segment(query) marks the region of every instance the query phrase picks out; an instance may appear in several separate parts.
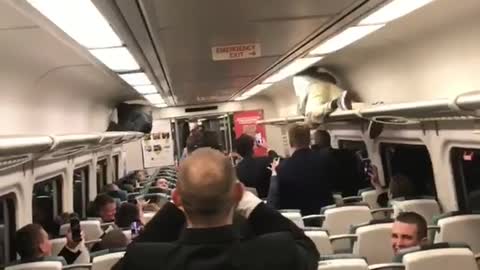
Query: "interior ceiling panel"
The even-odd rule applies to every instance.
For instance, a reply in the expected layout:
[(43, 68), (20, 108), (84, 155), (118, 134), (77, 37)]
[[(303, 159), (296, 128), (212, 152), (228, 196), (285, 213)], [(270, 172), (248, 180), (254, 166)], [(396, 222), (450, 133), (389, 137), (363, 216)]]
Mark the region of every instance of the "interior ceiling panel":
[(0, 30), (2, 30), (18, 28), (37, 27), (36, 24), (32, 22), (29, 18), (13, 9), (8, 3), (4, 1), (0, 1)]
[[(355, 0), (245, 0), (241, 1), (225, 0), (137, 0), (156, 51), (171, 87), (171, 92), (176, 98), (177, 105), (217, 101), (227, 101), (257, 77), (316, 32), (365, 1)], [(261, 49), (261, 57), (237, 60), (212, 61), (212, 47), (259, 42)], [(117, 5), (134, 32), (133, 25), (139, 23), (128, 21), (128, 13), (134, 12), (117, 0)]]

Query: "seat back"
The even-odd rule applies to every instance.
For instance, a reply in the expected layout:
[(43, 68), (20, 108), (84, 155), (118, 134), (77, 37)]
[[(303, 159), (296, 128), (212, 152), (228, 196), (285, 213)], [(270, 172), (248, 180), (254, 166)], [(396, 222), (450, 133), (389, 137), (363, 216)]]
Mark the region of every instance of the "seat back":
[(363, 259), (352, 258), (350, 259), (336, 259), (332, 260), (320, 261), (318, 266), (318, 270), (368, 270), (368, 266), (365, 260)]
[(357, 236), (357, 240), (354, 244), (353, 249), (353, 254), (366, 259), (371, 266), (371, 264), (390, 263), (394, 255), (391, 244), (392, 221), (387, 223), (371, 224), (359, 227), (354, 231)]
[(94, 257), (92, 261), (92, 270), (109, 270), (124, 256), (125, 252), (114, 252), (116, 253), (112, 253), (104, 255)]
[[(85, 235), (85, 241), (95, 240), (100, 238), (104, 233), (104, 232), (101, 227), (101, 222), (98, 220), (84, 220), (80, 221), (80, 223), (81, 228)], [(70, 227), (69, 223), (65, 224), (63, 224), (60, 228), (60, 235), (65, 236), (68, 231)]]
[(57, 261), (39, 261), (41, 262), (37, 262), (25, 263), (6, 267), (5, 270), (61, 270), (62, 268), (62, 263)]
[(67, 242), (66, 238), (64, 236), (63, 238), (59, 238), (51, 239), (50, 241), (52, 245), (52, 255), (56, 256), (56, 254), (57, 256), (62, 249), (63, 249)]
[(433, 199), (414, 199), (412, 200), (398, 201), (394, 200), (391, 202), (394, 210), (393, 218), (394, 217), (398, 216), (399, 213), (404, 212), (413, 212), (417, 213), (423, 217), (424, 217), (428, 224), (433, 224), (433, 218), (441, 213), (439, 205), (437, 201)]
[(146, 212), (143, 214), (143, 218), (146, 225), (154, 216), (155, 216), (156, 212)]
[(371, 209), (375, 209), (380, 208), (380, 207), (377, 202), (378, 194), (376, 190), (366, 190), (368, 191), (364, 191), (359, 195), (362, 197), (362, 201), (368, 204)]
[(463, 215), (453, 216), (442, 218), (438, 220), (437, 224), (440, 228), (440, 231), (436, 234), (435, 238), (435, 242), (460, 242), (468, 244), (472, 250), (474, 254), (480, 253), (480, 214), (471, 214), (469, 215)]
[(477, 267), (474, 256), (471, 250), (467, 248), (441, 248), (437, 249), (421, 250), (404, 255), (402, 263), (403, 262), (407, 270), (423, 270), (427, 269), (444, 270), (478, 270)]
[(306, 236), (310, 238), (314, 243), (318, 251), (321, 255), (329, 255), (333, 254), (333, 250), (332, 245), (329, 239), (329, 236), (327, 232), (322, 230), (306, 230), (305, 232)]
[(303, 222), (301, 214), (299, 210), (280, 210), (280, 213), (285, 217), (289, 219), (294, 223), (300, 228), (304, 228), (304, 222)]
[(127, 239), (129, 243), (132, 239), (132, 234), (131, 230), (124, 230), (122, 231), (123, 233), (127, 238)]
[[(368, 222), (372, 220), (372, 216), (370, 212), (370, 208), (367, 206), (341, 206), (336, 208), (326, 209), (325, 212), (325, 220), (322, 227), (328, 231), (330, 235), (346, 234), (350, 232), (350, 227), (354, 225)], [(341, 250), (345, 250), (350, 248), (350, 240), (340, 240), (333, 243), (334, 250), (338, 251)]]

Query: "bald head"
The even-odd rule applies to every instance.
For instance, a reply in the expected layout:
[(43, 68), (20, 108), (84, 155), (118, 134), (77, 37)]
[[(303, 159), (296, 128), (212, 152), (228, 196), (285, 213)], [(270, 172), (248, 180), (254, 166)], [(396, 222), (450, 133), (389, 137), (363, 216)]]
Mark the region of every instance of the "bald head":
[(187, 157), (180, 165), (176, 190), (177, 195), (176, 204), (183, 206), (188, 217), (192, 223), (201, 222), (202, 224), (206, 220), (217, 220), (225, 217), (229, 215), (232, 209), (239, 199), (235, 188), (237, 184), (235, 172), (234, 168), (229, 159), (217, 150), (209, 148), (200, 148)]

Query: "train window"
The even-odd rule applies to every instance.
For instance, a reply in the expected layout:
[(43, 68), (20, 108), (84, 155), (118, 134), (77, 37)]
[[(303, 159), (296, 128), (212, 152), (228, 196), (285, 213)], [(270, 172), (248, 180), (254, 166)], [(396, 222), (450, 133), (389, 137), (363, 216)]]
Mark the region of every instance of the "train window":
[(480, 149), (453, 148), (451, 151), (451, 163), (453, 167), (456, 187), (457, 198), (460, 209), (480, 211)]
[(33, 203), (32, 207), (33, 213), (33, 223), (36, 223), (42, 225), (49, 235), (54, 236), (58, 235), (58, 226), (54, 222), (55, 217), (62, 213), (62, 176), (57, 176), (41, 182), (34, 185), (33, 196)]
[(368, 152), (367, 152), (365, 143), (362, 141), (341, 140), (340, 141), (339, 139), (338, 145), (340, 149), (346, 149), (354, 151), (354, 152), (359, 154), (363, 158), (368, 158)]
[(117, 155), (119, 154), (115, 155), (114, 154), (113, 159), (114, 175), (114, 182), (116, 182), (119, 178), (119, 155)]
[(15, 207), (14, 194), (9, 194), (4, 196), (0, 197), (0, 265), (4, 265), (10, 262), (15, 261), (16, 257), (14, 242), (14, 237), (16, 229)]
[(89, 166), (83, 166), (85, 167), (78, 168), (74, 170), (74, 182), (73, 186), (74, 204), (74, 212), (78, 214), (82, 218), (86, 218), (87, 214), (87, 205), (89, 201), (88, 195), (89, 185)]
[(102, 159), (97, 162), (97, 169), (96, 173), (97, 179), (97, 193), (101, 193), (103, 190), (103, 188), (106, 184), (107, 186), (107, 161), (106, 159)]
[(384, 171), (386, 183), (390, 183), (391, 178), (396, 175), (403, 175), (410, 179), (414, 185), (417, 195), (436, 196), (436, 190), (433, 173), (433, 169), (428, 149), (423, 145), (392, 144), (388, 143), (380, 143), (380, 150)]

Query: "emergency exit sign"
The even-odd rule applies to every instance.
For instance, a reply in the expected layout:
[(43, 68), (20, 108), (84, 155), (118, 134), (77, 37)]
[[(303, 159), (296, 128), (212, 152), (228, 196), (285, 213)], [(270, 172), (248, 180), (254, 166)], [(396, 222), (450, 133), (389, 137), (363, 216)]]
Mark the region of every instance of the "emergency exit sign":
[(261, 56), (261, 49), (259, 43), (251, 43), (249, 44), (242, 44), (223, 46), (218, 46), (212, 47), (212, 57), (214, 61), (233, 60), (239, 59), (254, 58)]

